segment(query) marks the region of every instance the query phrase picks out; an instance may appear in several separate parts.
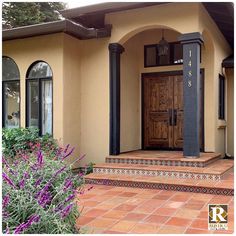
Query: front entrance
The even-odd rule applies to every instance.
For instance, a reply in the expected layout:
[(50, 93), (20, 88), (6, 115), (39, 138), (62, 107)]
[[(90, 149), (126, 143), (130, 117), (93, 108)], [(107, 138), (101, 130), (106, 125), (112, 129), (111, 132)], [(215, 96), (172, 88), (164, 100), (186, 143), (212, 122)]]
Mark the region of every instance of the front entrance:
[(156, 148), (163, 149), (183, 149), (183, 78), (182, 74), (176, 74), (170, 75), (166, 74), (153, 74), (143, 77), (143, 149), (152, 149)]

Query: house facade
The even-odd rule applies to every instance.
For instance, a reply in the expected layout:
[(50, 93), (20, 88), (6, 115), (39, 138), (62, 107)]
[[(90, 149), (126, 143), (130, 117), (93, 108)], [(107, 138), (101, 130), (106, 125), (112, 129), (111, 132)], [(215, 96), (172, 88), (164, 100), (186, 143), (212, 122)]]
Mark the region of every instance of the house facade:
[[(199, 158), (200, 152), (215, 152), (230, 156), (234, 156), (234, 141), (233, 122), (234, 106), (233, 31), (233, 3), (196, 3), (108, 3), (66, 10), (61, 13), (66, 19), (61, 21), (24, 27), (3, 31), (3, 127), (18, 127), (35, 126), (40, 128), (41, 134), (50, 133), (62, 144), (70, 144), (76, 148), (74, 158), (86, 153), (85, 163), (91, 162), (100, 163), (108, 156), (136, 150), (183, 150), (185, 158)], [(75, 167), (82, 163), (74, 162)], [(10, 89), (13, 94), (6, 93)], [(11, 75), (12, 67), (15, 72)]]

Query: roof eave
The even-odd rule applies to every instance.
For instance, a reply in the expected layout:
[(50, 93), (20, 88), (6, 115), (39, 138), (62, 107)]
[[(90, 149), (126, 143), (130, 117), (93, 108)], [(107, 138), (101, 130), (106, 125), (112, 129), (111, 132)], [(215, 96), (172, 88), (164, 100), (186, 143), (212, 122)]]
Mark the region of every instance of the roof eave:
[(111, 27), (109, 26), (105, 26), (107, 27), (101, 29), (87, 28), (79, 24), (69, 20), (64, 20), (56, 21), (52, 22), (34, 25), (15, 28), (11, 29), (3, 30), (2, 33), (2, 40), (4, 41), (24, 38), (36, 36), (51, 34), (63, 32), (71, 35), (79, 39), (87, 39), (103, 37), (109, 37), (111, 34)]

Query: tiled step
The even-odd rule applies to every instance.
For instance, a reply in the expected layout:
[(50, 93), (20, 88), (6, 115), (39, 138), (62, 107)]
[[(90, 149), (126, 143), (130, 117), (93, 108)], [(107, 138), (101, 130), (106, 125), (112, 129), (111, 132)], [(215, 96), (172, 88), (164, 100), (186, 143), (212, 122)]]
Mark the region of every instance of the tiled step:
[(173, 179), (160, 177), (142, 176), (119, 175), (109, 174), (102, 174), (92, 173), (86, 176), (85, 177), (85, 182), (90, 184), (109, 185), (127, 187), (143, 188), (152, 189), (158, 189), (176, 191), (201, 193), (223, 195), (234, 195), (233, 180), (233, 171), (231, 171), (226, 175), (225, 175), (223, 179), (219, 181), (213, 181), (190, 179)]
[(147, 165), (141, 164), (122, 164), (108, 163), (96, 165), (94, 168), (94, 173), (103, 174), (128, 175), (135, 176), (146, 176), (157, 177), (157, 176), (169, 178), (187, 179), (208, 180), (217, 181), (221, 179), (223, 175), (233, 168), (233, 161), (231, 160), (222, 159), (214, 162), (206, 167), (190, 167), (174, 166), (176, 167), (168, 166)]
[(202, 167), (205, 167), (210, 164), (219, 159), (221, 159), (221, 155), (218, 153), (201, 153), (200, 157), (195, 159), (192, 159), (184, 158), (182, 152), (170, 152), (162, 151), (164, 152), (158, 151), (133, 151), (135, 152), (130, 152), (121, 154), (117, 156), (110, 156), (106, 158), (106, 163), (127, 164), (134, 164), (155, 165), (176, 166)]

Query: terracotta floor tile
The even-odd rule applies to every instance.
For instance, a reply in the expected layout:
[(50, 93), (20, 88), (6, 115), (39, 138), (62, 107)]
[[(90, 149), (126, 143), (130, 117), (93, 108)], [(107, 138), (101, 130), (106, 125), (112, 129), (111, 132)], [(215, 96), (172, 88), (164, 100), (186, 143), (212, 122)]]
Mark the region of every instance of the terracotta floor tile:
[(87, 224), (96, 218), (91, 217), (81, 216), (80, 216), (76, 221), (76, 225), (81, 226), (83, 226)]
[(121, 192), (123, 193), (119, 194), (119, 196), (126, 197), (132, 197), (136, 195), (137, 195), (137, 193), (129, 192)]
[(207, 230), (201, 229), (188, 228), (185, 232), (187, 234), (207, 234), (211, 233), (211, 232)]
[(121, 221), (120, 221), (114, 225), (114, 226), (110, 228), (110, 230), (115, 231), (124, 232), (128, 232), (133, 228), (136, 223), (136, 222), (129, 221), (123, 220)]
[(144, 221), (144, 222), (158, 224), (162, 224), (166, 222), (169, 218), (169, 216), (155, 215), (151, 215), (147, 217)]
[(108, 228), (115, 224), (117, 222), (113, 219), (97, 218), (87, 224), (87, 226), (98, 228)]
[(176, 202), (172, 201), (168, 201), (161, 207), (172, 208), (176, 208), (176, 209), (181, 207), (185, 204), (182, 202)]
[(179, 217), (189, 219), (191, 216), (191, 219), (193, 219), (197, 217), (198, 217), (198, 216), (200, 212), (201, 211), (191, 209), (181, 208), (174, 214), (174, 217)]
[(101, 203), (95, 207), (98, 209), (110, 210), (113, 209), (114, 205), (115, 204), (111, 204)]
[(208, 211), (200, 211), (199, 216), (198, 214), (197, 218), (204, 219), (208, 219)]
[(94, 209), (89, 210), (91, 211), (86, 212), (84, 216), (89, 217), (96, 217), (104, 215), (107, 211), (108, 210), (100, 209), (92, 208)]
[(152, 213), (155, 215), (172, 216), (170, 215), (176, 214), (174, 213), (178, 210), (174, 208), (160, 207), (162, 208), (158, 208), (155, 212)]
[(158, 206), (154, 206), (150, 205), (140, 204), (141, 205), (135, 208), (135, 212), (140, 213), (149, 214), (153, 212)]
[(121, 197), (115, 196), (117, 197), (113, 197), (105, 201), (105, 203), (110, 204), (119, 204), (123, 203), (127, 201), (127, 197)]
[(80, 214), (84, 214), (93, 208), (87, 207), (82, 206), (84, 205), (80, 205), (79, 204), (78, 209), (80, 213)]
[(103, 195), (104, 195), (107, 196), (105, 195), (111, 196), (118, 195), (123, 192), (121, 191), (109, 190), (111, 191), (104, 192)]
[(126, 211), (130, 211), (134, 210), (137, 206), (135, 205), (125, 204), (121, 204), (115, 208), (113, 209), (115, 210)]
[(92, 198), (94, 200), (92, 201), (103, 202), (107, 200), (112, 198), (112, 196), (102, 195), (98, 195)]
[(120, 219), (123, 218), (127, 215), (127, 211), (113, 210), (112, 210), (103, 215), (103, 218)]
[(164, 224), (169, 225), (181, 227), (185, 227), (189, 226), (189, 225), (191, 222), (190, 218), (189, 220), (188, 220), (184, 218), (174, 217), (172, 217)]
[(93, 207), (98, 205), (99, 203), (100, 205), (100, 202), (89, 200), (88, 201), (84, 201), (83, 204), (83, 206), (88, 207)]
[(160, 228), (160, 225), (155, 224), (143, 223), (137, 223), (130, 232), (130, 233), (137, 234), (155, 234), (157, 233), (159, 228)]
[(171, 201), (184, 202), (188, 201), (191, 197), (190, 195), (176, 194), (178, 195), (175, 195), (169, 199)]
[(201, 210), (203, 208), (204, 204), (192, 204), (191, 202), (186, 204), (182, 207), (195, 210)]
[(142, 220), (148, 216), (147, 214), (137, 213), (128, 213), (122, 220), (134, 221), (138, 221)]
[(116, 231), (107, 230), (102, 233), (104, 234), (124, 234), (124, 232), (120, 232)]
[(230, 202), (231, 198), (230, 196), (214, 196), (210, 201), (209, 199), (209, 204), (219, 204), (217, 203), (222, 204), (226, 204)]
[(202, 229), (207, 230), (208, 228), (208, 220), (204, 219), (205, 220), (201, 219), (197, 219), (195, 220), (191, 223), (190, 228)]
[(133, 198), (126, 199), (128, 200), (124, 203), (128, 204), (133, 205), (138, 205), (146, 201), (145, 199), (141, 198), (131, 197)]
[[(80, 199), (87, 199), (94, 198), (96, 195), (94, 194), (84, 193), (86, 194), (82, 194), (77, 197)], [(94, 200), (95, 199), (93, 199), (93, 200)]]
[(143, 204), (148, 205), (150, 205), (157, 208), (157, 207), (161, 207), (166, 201), (166, 200), (155, 199), (151, 199), (149, 200), (148, 200), (144, 202), (143, 203)]
[(103, 234), (103, 232), (107, 229), (103, 228), (100, 228), (90, 227), (90, 231), (89, 234)]
[(163, 195), (165, 194), (162, 195), (158, 194), (154, 196), (153, 199), (166, 200), (167, 200), (173, 196), (169, 195)]
[(185, 227), (171, 226), (163, 225), (165, 226), (163, 226), (159, 229), (157, 233), (160, 234), (182, 234), (184, 233), (186, 229)]

